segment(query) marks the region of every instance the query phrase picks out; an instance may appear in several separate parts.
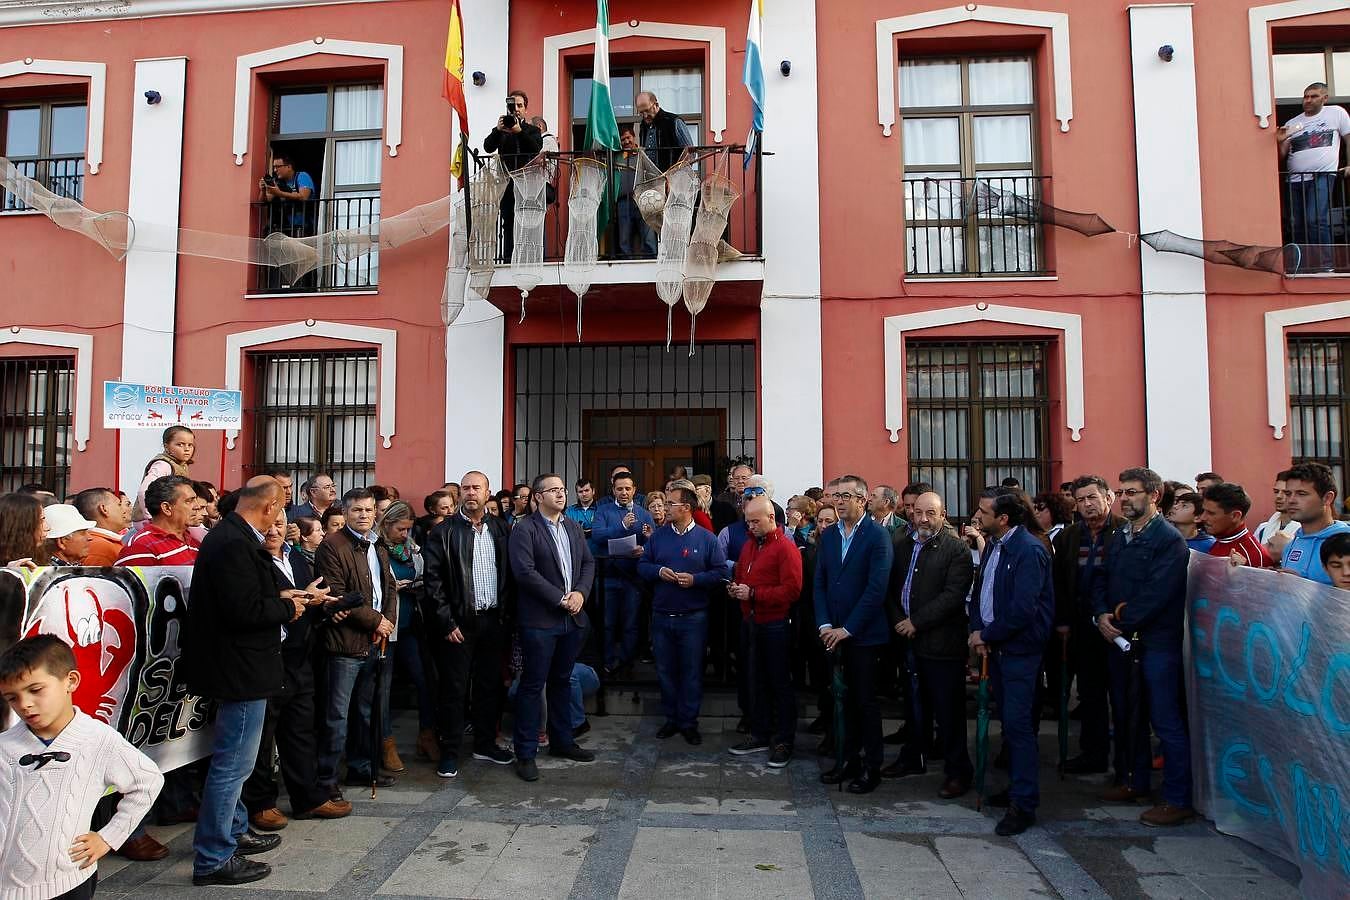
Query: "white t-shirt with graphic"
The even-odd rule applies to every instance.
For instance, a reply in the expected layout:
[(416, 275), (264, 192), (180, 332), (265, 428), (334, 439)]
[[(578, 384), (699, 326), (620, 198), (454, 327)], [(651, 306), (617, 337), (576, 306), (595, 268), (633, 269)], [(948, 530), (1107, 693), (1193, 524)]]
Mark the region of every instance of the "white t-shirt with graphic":
[(1289, 120), (1285, 125), (1289, 135), (1288, 172), (1299, 173), (1335, 172), (1338, 168), (1341, 136), (1350, 135), (1350, 116), (1343, 107), (1326, 105), (1313, 117), (1303, 112)]

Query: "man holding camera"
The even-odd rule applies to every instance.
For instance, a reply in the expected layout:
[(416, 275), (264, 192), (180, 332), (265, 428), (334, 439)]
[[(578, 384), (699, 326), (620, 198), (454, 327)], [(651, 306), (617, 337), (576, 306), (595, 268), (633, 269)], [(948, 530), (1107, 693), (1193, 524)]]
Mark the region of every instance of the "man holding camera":
[[(484, 140), (483, 145), (485, 152), (498, 153), (507, 170), (514, 172), (524, 167), (542, 151), (543, 137), (540, 129), (530, 122), (528, 116), (528, 98), (523, 91), (513, 90), (506, 99), (506, 114), (499, 118), (498, 123)], [(513, 246), (514, 206), (514, 191), (508, 188), (501, 199), (501, 220), (503, 236), (501, 262), (510, 262)]]

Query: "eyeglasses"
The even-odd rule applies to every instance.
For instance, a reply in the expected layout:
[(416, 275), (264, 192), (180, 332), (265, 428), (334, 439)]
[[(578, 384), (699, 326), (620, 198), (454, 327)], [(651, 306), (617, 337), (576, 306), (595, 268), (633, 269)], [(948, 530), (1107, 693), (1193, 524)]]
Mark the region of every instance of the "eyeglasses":
[[(539, 493), (544, 494), (566, 494), (566, 487), (554, 487), (552, 488), (544, 488), (539, 490)], [(519, 496), (515, 499), (527, 499), (527, 496)]]
[(860, 493), (842, 492), (837, 492), (829, 495), (833, 500), (845, 502), (854, 499), (866, 500), (865, 495)]
[(664, 502), (664, 506), (670, 508), (682, 506), (688, 507), (690, 505), (681, 501), (667, 500)]
[(1128, 489), (1120, 488), (1117, 493), (1120, 497), (1127, 498), (1132, 499), (1132, 498), (1150, 493), (1142, 489)]

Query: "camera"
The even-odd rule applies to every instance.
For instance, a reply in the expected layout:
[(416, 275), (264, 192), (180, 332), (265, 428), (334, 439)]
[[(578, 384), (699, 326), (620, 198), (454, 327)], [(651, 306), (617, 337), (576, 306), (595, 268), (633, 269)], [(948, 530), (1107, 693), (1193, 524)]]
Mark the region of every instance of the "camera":
[(511, 128), (519, 124), (519, 120), (516, 114), (516, 107), (515, 98), (511, 97), (506, 100), (506, 114), (502, 119), (502, 124), (504, 128)]
[(264, 184), (270, 186), (277, 186), (277, 178), (273, 175), (264, 175), (263, 180)]

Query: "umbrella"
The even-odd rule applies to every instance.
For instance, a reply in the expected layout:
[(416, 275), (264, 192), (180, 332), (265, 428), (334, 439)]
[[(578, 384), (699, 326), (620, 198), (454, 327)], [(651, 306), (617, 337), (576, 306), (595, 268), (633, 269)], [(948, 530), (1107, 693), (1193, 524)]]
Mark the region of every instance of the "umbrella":
[(379, 656), (374, 676), (374, 694), (371, 711), (371, 800), (376, 799), (376, 783), (378, 778), (383, 738), (383, 721), (382, 698), (383, 664), (387, 649), (387, 638), (381, 637), (377, 644), (379, 651)]
[(1058, 734), (1059, 752), (1059, 769), (1061, 780), (1063, 777), (1065, 764), (1068, 758), (1069, 744), (1069, 694), (1068, 645), (1069, 637), (1068, 633), (1061, 633), (1060, 689)]
[[(842, 653), (839, 649), (831, 651), (833, 658), (833, 672), (832, 691), (834, 702), (833, 722), (836, 768), (842, 770), (844, 765), (845, 745), (845, 698), (846, 688), (843, 671)], [(841, 781), (840, 790), (844, 789)]]
[[(1129, 734), (1126, 746), (1128, 773), (1128, 785), (1133, 787), (1138, 774), (1136, 767), (1137, 761), (1142, 758), (1146, 774), (1151, 768), (1151, 754), (1148, 748), (1150, 732), (1142, 666), (1142, 653), (1139, 634), (1135, 632), (1126, 643), (1117, 644), (1126, 655), (1128, 663), (1126, 687), (1126, 705)], [(1120, 603), (1112, 616), (1118, 624), (1122, 620), (1126, 604)]]
[(989, 707), (989, 687), (988, 656), (984, 654), (981, 658), (981, 671), (977, 696), (975, 785), (977, 792), (977, 810), (982, 809), (985, 791), (985, 777), (988, 759), (988, 736), (990, 712)]

